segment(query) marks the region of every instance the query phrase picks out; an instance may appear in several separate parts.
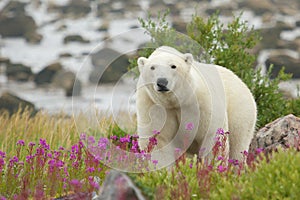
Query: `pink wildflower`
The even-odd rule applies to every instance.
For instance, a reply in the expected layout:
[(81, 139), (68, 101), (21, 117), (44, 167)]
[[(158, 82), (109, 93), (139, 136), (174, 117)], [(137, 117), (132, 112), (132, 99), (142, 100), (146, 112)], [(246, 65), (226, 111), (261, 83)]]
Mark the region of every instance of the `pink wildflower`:
[(256, 150), (256, 154), (261, 154), (259, 153), (263, 152), (264, 149), (262, 148), (257, 148)]
[(155, 166), (156, 165), (158, 164), (158, 160), (152, 160), (152, 162)]
[(218, 161), (225, 159), (221, 156), (218, 156), (217, 160), (220, 160)]
[(227, 170), (227, 168), (221, 165), (218, 166), (218, 171), (221, 173)]
[(218, 128), (216, 134), (220, 135), (224, 135), (225, 132), (224, 131), (222, 128)]
[(194, 128), (194, 124), (192, 122), (188, 122), (190, 123), (187, 123), (185, 129), (189, 131), (193, 130)]
[(16, 145), (25, 146), (25, 144), (24, 140), (20, 140), (16, 143), (18, 144)]

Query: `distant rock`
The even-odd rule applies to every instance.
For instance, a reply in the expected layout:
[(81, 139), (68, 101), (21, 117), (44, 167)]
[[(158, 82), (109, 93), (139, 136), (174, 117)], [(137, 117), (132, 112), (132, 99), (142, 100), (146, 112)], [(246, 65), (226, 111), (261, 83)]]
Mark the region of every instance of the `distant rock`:
[(83, 17), (90, 13), (91, 12), (91, 8), (90, 3), (88, 0), (71, 0), (68, 4), (61, 6), (53, 4), (48, 7), (48, 10), (53, 12), (58, 12), (63, 16), (68, 16), (78, 18)]
[(263, 49), (274, 49), (281, 48), (282, 44), (282, 42), (281, 35), (282, 31), (289, 31), (294, 29), (293, 25), (287, 23), (281, 22), (283, 21), (278, 21), (274, 27), (264, 28), (258, 30), (259, 33), (262, 38), (257, 47), (256, 47), (258, 52), (259, 51)]
[(63, 66), (58, 62), (56, 63), (54, 63), (47, 66), (35, 75), (34, 81), (36, 85), (42, 85), (49, 84), (53, 81), (52, 80), (55, 75), (56, 74), (63, 69)]
[(296, 21), (295, 25), (298, 27), (300, 27), (300, 20)]
[(82, 36), (78, 35), (74, 34), (76, 35), (69, 35), (64, 38), (64, 44), (67, 44), (72, 42), (85, 43), (89, 43), (90, 41), (83, 38)]
[(109, 11), (110, 11), (111, 3), (109, 2), (98, 2), (97, 7), (97, 16), (100, 17), (106, 17)]
[(5, 57), (0, 57), (0, 66), (2, 64), (6, 66), (7, 67), (10, 63), (10, 59)]
[(16, 64), (8, 62), (6, 69), (6, 75), (9, 80), (19, 81), (21, 82), (25, 82), (31, 80), (33, 76), (33, 71), (32, 73), (31, 67), (25, 65), (20, 63)]
[(177, 31), (181, 33), (186, 33), (186, 31), (187, 23), (182, 20), (178, 20), (180, 19), (176, 20), (175, 20), (172, 25), (173, 28)]
[(74, 96), (79, 96), (81, 95), (82, 85), (80, 80), (78, 79), (76, 79), (76, 74), (70, 71), (62, 70), (60, 71), (54, 75), (52, 82), (54, 86), (64, 89), (65, 93), (65, 94), (67, 97)]
[(30, 102), (20, 98), (17, 96), (9, 92), (5, 92), (1, 95), (0, 100), (0, 112), (8, 112), (10, 116), (19, 111), (23, 113), (26, 109), (31, 112), (32, 115), (34, 115), (37, 111), (34, 105)]
[(27, 4), (27, 3), (11, 0), (13, 1), (9, 1), (3, 8), (0, 12), (0, 16), (12, 14), (18, 14), (25, 13), (25, 7)]
[(256, 149), (260, 148), (265, 150), (265, 152), (269, 152), (274, 150), (279, 147), (281, 147), (285, 148), (295, 146), (296, 142), (300, 140), (300, 118), (297, 117), (291, 114), (278, 119), (266, 125), (257, 132), (251, 143), (250, 147), (249, 152), (254, 153), (255, 153)]
[(119, 80), (123, 74), (127, 72), (127, 69), (129, 65), (129, 59), (127, 55), (123, 55), (116, 51), (112, 49), (108, 48), (104, 48), (95, 53), (93, 54), (92, 54), (91, 58), (94, 68), (90, 74), (89, 79), (91, 83), (106, 83), (115, 82)]
[(276, 48), (279, 49), (287, 49), (296, 51), (300, 50), (300, 44), (297, 43), (297, 40), (291, 41), (282, 40), (278, 40), (276, 44)]
[(33, 18), (32, 17), (27, 15), (24, 8), (26, 4), (14, 1), (12, 1), (6, 5), (0, 13), (0, 35), (3, 37), (21, 37), (25, 38), (27, 42), (34, 43), (38, 43), (42, 40), (42, 35), (38, 34), (37, 31), (38, 28)]
[(220, 15), (228, 16), (232, 16), (232, 14), (237, 8), (237, 7), (234, 2), (228, 2), (228, 3), (217, 6), (212, 7), (208, 8), (205, 12), (209, 15), (215, 14), (218, 11)]
[(300, 60), (289, 56), (289, 55), (282, 54), (279, 52), (275, 51), (275, 52), (271, 54), (267, 60), (264, 62), (268, 70), (271, 64), (273, 65), (273, 69), (271, 78), (275, 78), (276, 77), (283, 66), (285, 67), (285, 72), (287, 73), (291, 73), (293, 74), (292, 78), (300, 78)]
[(299, 14), (300, 6), (300, 1), (298, 0), (283, 0), (285, 1), (279, 0), (272, 0), (272, 2), (278, 9), (279, 13), (284, 14), (282, 15), (287, 15), (291, 16), (293, 15), (297, 15)]
[(63, 58), (68, 58), (74, 56), (70, 53), (62, 53), (58, 55), (60, 56), (58, 57)]
[(119, 200), (123, 199), (130, 200), (145, 200), (140, 189), (137, 188), (132, 181), (126, 174), (119, 172), (115, 170), (111, 170), (109, 174), (106, 177), (103, 184), (100, 189), (99, 196), (95, 198), (92, 199), (97, 200)]
[(101, 26), (97, 29), (99, 32), (107, 32), (109, 28), (109, 24), (110, 26), (109, 21), (110, 20), (102, 20), (104, 21)]
[(240, 1), (239, 3), (239, 7), (241, 8), (248, 9), (252, 10), (255, 14), (260, 15), (262, 15), (266, 13), (267, 12), (276, 12), (276, 8), (274, 4), (271, 0), (247, 0), (243, 1)]

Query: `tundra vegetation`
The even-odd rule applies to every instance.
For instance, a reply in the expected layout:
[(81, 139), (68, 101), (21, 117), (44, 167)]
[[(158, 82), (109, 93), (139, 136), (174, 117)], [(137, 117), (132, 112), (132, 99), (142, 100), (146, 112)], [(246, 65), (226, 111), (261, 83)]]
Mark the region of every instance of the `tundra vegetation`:
[[(110, 159), (122, 163), (123, 157), (115, 158), (113, 152), (107, 157), (97, 157), (89, 151), (90, 147), (94, 147), (101, 151), (109, 149), (111, 144), (118, 148), (143, 156), (146, 152), (140, 151), (137, 145), (135, 132), (122, 130), (109, 118), (101, 118), (97, 127), (91, 128), (86, 133), (78, 133), (74, 117), (54, 116), (41, 112), (32, 117), (29, 112), (17, 112), (11, 116), (5, 113), (0, 113), (0, 199), (48, 199), (73, 194), (89, 196), (93, 191), (97, 192), (110, 168), (102, 163), (103, 159)], [(299, 195), (300, 179), (300, 140), (288, 149), (279, 149), (266, 155), (262, 149), (258, 149), (254, 152), (241, 152), (244, 156), (244, 162), (239, 162), (235, 160), (225, 160), (223, 153), (227, 136), (222, 130), (216, 130), (216, 143), (213, 150), (215, 157), (213, 162), (209, 163), (196, 157), (188, 158), (184, 153), (171, 169), (165, 169), (149, 172), (140, 165), (142, 173), (129, 175), (147, 198), (152, 199), (279, 199), (296, 199)], [(271, 68), (266, 74), (262, 76), (260, 69), (254, 70), (254, 63), (257, 57), (249, 52), (259, 41), (259, 35), (253, 28), (249, 29), (246, 23), (240, 20), (240, 16), (236, 17), (226, 26), (220, 22), (218, 15), (213, 15), (207, 20), (195, 15), (187, 26), (186, 35), (177, 33), (166, 21), (167, 14), (163, 13), (155, 20), (150, 17), (146, 19), (140, 19), (141, 24), (152, 38), (151, 44), (138, 52), (139, 56), (149, 56), (156, 46), (166, 45), (174, 47), (181, 51), (188, 49), (200, 61), (221, 65), (234, 71), (249, 87), (253, 93), (258, 106), (258, 128), (275, 119), (290, 113), (300, 116), (300, 99), (285, 99), (278, 89), (279, 82), (291, 78), (282, 70), (277, 77), (270, 79)], [(149, 141), (148, 150), (156, 146), (155, 134)], [(88, 123), (86, 116), (80, 114), (77, 118)], [(132, 59), (130, 68), (136, 67), (136, 59)], [(132, 124), (132, 131), (136, 125)], [(156, 162), (152, 160), (154, 168)]]

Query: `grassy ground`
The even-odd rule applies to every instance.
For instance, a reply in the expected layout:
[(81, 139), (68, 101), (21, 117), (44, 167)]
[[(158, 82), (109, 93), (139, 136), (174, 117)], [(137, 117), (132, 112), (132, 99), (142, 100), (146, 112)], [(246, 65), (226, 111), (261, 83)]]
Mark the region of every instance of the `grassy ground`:
[[(125, 143), (120, 142), (122, 137), (126, 139), (126, 133), (116, 126), (110, 118), (99, 117), (98, 124), (89, 126), (90, 120), (82, 114), (75, 119), (64, 115), (51, 116), (45, 113), (39, 113), (32, 118), (28, 112), (16, 114), (10, 117), (4, 114), (0, 114), (0, 170), (1, 174), (0, 181), (0, 196), (10, 199), (32, 198), (36, 199), (43, 198), (48, 199), (72, 193), (97, 191), (106, 175), (109, 167), (104, 166), (100, 159), (95, 158), (86, 149), (82, 141), (100, 146), (107, 142), (102, 138), (111, 139), (116, 144), (120, 144), (121, 148), (132, 150), (135, 140), (131, 138)], [(297, 149), (281, 150), (266, 159), (263, 153), (259, 152), (256, 159), (248, 156), (248, 165), (230, 160), (229, 164), (222, 156), (222, 152), (216, 153), (214, 163), (208, 164), (195, 158), (181, 157), (176, 163), (173, 168), (140, 174), (129, 174), (149, 199), (297, 199), (300, 194), (300, 157), (298, 144)], [(97, 182), (92, 177), (99, 177), (101, 181)], [(88, 125), (83, 129), (79, 129), (83, 124)], [(85, 130), (85, 134), (80, 134), (79, 130)], [(134, 131), (135, 124), (133, 125), (130, 130)], [(215, 146), (217, 152), (221, 147)], [(110, 138), (115, 135), (117, 139)]]

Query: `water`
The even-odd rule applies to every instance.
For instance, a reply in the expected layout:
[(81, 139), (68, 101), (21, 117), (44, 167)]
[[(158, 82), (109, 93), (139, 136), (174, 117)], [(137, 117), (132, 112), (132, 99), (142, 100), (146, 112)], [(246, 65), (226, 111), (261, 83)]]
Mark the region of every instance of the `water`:
[[(55, 113), (63, 111), (69, 114), (77, 113), (95, 108), (99, 110), (111, 112), (115, 110), (125, 109), (129, 112), (134, 112), (134, 82), (128, 80), (121, 84), (96, 86), (88, 83), (88, 77), (93, 67), (90, 58), (89, 54), (94, 52), (106, 46), (115, 49), (122, 53), (130, 54), (136, 50), (138, 46), (150, 40), (148, 36), (144, 34), (144, 30), (140, 29), (132, 29), (133, 26), (140, 26), (137, 18), (146, 16), (146, 12), (142, 12), (132, 18), (116, 19), (109, 22), (109, 28), (107, 33), (96, 31), (105, 21), (96, 17), (95, 4), (93, 4), (91, 13), (87, 16), (76, 20), (67, 18), (59, 20), (55, 22), (50, 22), (58, 17), (58, 14), (47, 12), (48, 0), (41, 0), (41, 6), (37, 9), (33, 3), (26, 7), (26, 11), (33, 17), (40, 28), (38, 32), (43, 35), (43, 40), (39, 45), (29, 44), (23, 39), (17, 38), (6, 38), (0, 40), (0, 56), (9, 57), (13, 63), (22, 63), (31, 67), (33, 72), (37, 73), (47, 65), (57, 61), (61, 62), (65, 69), (75, 72), (83, 84), (82, 97), (66, 98), (63, 90), (56, 88), (43, 88), (37, 87), (32, 83), (20, 84), (13, 82), (8, 82), (5, 76), (0, 73), (0, 94), (4, 91), (8, 90), (13, 92), (19, 96), (35, 104), (37, 108), (44, 109), (51, 113)], [(264, 26), (261, 17), (256, 16), (250, 11), (245, 11), (241, 19), (249, 22), (249, 26), (260, 28)], [(64, 37), (71, 34), (79, 34), (92, 42), (85, 44), (72, 43), (65, 46), (62, 42)], [(290, 31), (284, 31), (281, 36), (283, 39), (292, 40), (300, 35), (300, 28)], [(186, 21), (190, 20), (191, 15), (196, 10), (187, 8), (181, 11), (181, 15)], [(265, 50), (260, 53), (258, 63), (263, 66), (264, 62), (271, 50)], [(294, 23), (297, 18), (290, 16), (278, 16), (278, 18), (287, 22)], [(288, 84), (282, 84), (284, 88), (290, 88), (296, 96), (296, 83)], [(140, 2), (144, 11), (149, 8), (149, 2), (146, 0)], [(219, 5), (223, 3), (228, 3), (230, 0), (223, 1), (219, 0), (213, 0), (212, 5)], [(61, 53), (70, 53), (73, 57), (65, 58), (58, 58)], [(52, 2), (65, 5), (68, 0), (53, 0)], [(0, 9), (6, 4), (9, 0), (2, 0), (0, 3)], [(299, 52), (291, 52), (286, 52), (290, 55), (299, 57)], [(231, 17), (223, 17), (222, 22), (229, 22)], [(67, 28), (60, 31), (56, 31), (64, 24)], [(30, 0), (21, 0), (25, 2), (31, 2)], [(103, 39), (109, 35), (109, 40)], [(125, 104), (125, 108), (121, 106)]]

